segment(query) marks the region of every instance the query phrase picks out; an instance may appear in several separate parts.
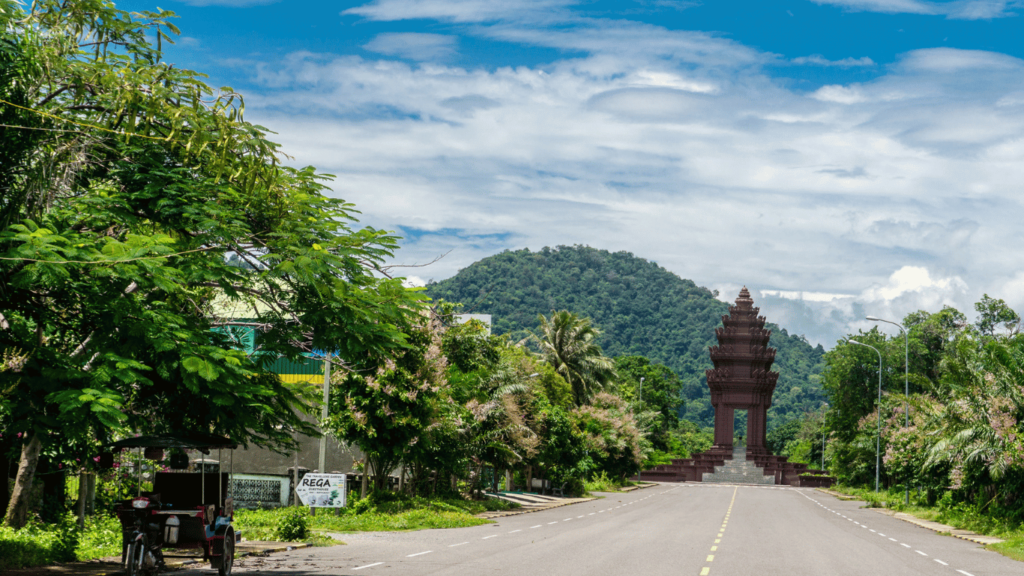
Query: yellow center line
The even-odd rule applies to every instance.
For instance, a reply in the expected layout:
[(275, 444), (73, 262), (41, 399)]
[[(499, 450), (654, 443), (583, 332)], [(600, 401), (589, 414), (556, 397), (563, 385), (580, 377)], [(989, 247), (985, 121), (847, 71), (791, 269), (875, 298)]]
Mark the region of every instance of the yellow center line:
[[(724, 532), (727, 526), (730, 515), (735, 502), (735, 499), (738, 492), (738, 487), (736, 487), (726, 513), (721, 527), (714, 542), (715, 545), (711, 546), (710, 551), (716, 552)], [(700, 576), (709, 576), (711, 568), (706, 566), (701, 569)], [(705, 561), (711, 563), (714, 559), (714, 555), (708, 555)]]

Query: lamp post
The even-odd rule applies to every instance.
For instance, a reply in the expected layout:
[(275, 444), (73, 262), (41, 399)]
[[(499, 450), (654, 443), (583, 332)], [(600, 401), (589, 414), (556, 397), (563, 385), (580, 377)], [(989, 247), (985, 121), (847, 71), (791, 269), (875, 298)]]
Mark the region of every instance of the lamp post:
[(878, 395), (878, 403), (877, 407), (878, 413), (878, 425), (876, 435), (876, 481), (875, 492), (879, 493), (880, 475), (880, 440), (881, 418), (881, 401), (882, 379), (882, 356), (879, 350), (872, 346), (851, 339), (847, 342), (854, 344), (870, 348), (878, 354), (879, 360), (879, 365), (878, 372), (879, 376)]
[[(905, 429), (909, 429), (909, 343), (908, 334), (905, 328), (899, 323), (867, 315), (866, 319), (871, 321), (888, 323), (898, 327), (903, 335), (905, 340)], [(905, 482), (905, 502), (909, 507), (909, 482)]]
[[(639, 383), (639, 400), (638, 404), (640, 409), (642, 410), (642, 387), (645, 377), (641, 377)], [(642, 463), (640, 467), (637, 474), (638, 482), (640, 482), (642, 478)]]
[(821, 467), (821, 471), (825, 471), (825, 467), (824, 463), (825, 455), (826, 429), (826, 419), (827, 411), (829, 404), (824, 402), (823, 405), (825, 412), (823, 416), (822, 448)]

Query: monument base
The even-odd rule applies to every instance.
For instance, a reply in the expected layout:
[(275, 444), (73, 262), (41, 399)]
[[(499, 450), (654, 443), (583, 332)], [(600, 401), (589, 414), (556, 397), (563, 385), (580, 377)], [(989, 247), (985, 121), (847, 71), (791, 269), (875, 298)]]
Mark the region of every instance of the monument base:
[[(673, 459), (671, 464), (660, 465), (640, 473), (640, 480), (662, 482), (702, 482), (704, 474), (712, 474), (716, 472), (715, 468), (725, 466), (725, 461), (733, 459), (733, 449), (722, 446), (715, 446), (706, 452), (698, 453), (687, 459)], [(831, 487), (836, 479), (828, 475), (826, 471), (808, 468), (808, 464), (788, 462), (788, 457), (773, 455), (763, 448), (747, 448), (746, 459), (762, 470), (764, 476), (774, 476), (776, 485), (785, 485), (799, 487)]]

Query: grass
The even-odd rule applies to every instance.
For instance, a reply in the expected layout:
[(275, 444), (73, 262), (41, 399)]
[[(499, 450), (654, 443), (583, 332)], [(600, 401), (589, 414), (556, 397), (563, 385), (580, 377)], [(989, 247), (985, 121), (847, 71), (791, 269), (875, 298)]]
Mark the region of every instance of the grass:
[(601, 474), (594, 476), (592, 479), (585, 482), (585, 491), (588, 493), (596, 491), (599, 492), (619, 492), (622, 488), (635, 485), (636, 483), (626, 480), (621, 481), (613, 478), (609, 478), (603, 470)]
[[(318, 533), (325, 532), (406, 531), (439, 528), (457, 528), (487, 524), (491, 521), (474, 516), (482, 512), (514, 509), (520, 505), (496, 499), (488, 499), (479, 501), (454, 498), (431, 498), (413, 497), (386, 492), (378, 492), (363, 500), (355, 500), (337, 516), (331, 511), (321, 511), (315, 516), (309, 516), (304, 508), (298, 508), (307, 520), (308, 532), (300, 538), (290, 538), (295, 541), (312, 541), (315, 545), (331, 542), (330, 538)], [(295, 507), (269, 510), (238, 510), (234, 522), (248, 540), (279, 540), (281, 536), (278, 529), (289, 516), (295, 513)]]
[(18, 568), (51, 564), (61, 562), (81, 561), (119, 555), (121, 550), (121, 527), (115, 516), (100, 514), (87, 518), (85, 532), (78, 532), (74, 515), (68, 514), (59, 523), (50, 525), (32, 522), (18, 531), (0, 525), (0, 571)]
[(987, 546), (986, 548), (1000, 553), (1015, 560), (1024, 561), (1024, 524), (1015, 521), (986, 514), (966, 505), (938, 506), (926, 506), (916, 501), (912, 493), (910, 506), (905, 504), (905, 492), (899, 490), (876, 493), (872, 490), (838, 485), (831, 490), (866, 501), (866, 507), (885, 508), (905, 512), (921, 519), (946, 524), (958, 529), (1001, 538), (1004, 542)]

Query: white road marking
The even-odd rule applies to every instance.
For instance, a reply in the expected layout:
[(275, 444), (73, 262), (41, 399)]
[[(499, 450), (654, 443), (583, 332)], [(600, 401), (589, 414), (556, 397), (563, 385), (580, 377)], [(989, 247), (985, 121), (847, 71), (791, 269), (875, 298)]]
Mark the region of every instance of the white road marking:
[(449, 547), (455, 547), (467, 544), (470, 542), (466, 541), (468, 542), (456, 543), (458, 544), (449, 545)]
[(516, 529), (518, 530), (514, 530), (508, 533), (515, 533), (523, 531), (520, 529)]
[(407, 555), (407, 557), (414, 557), (431, 553), (433, 551), (426, 551), (422, 552), (413, 554)]
[(556, 521), (552, 521), (554, 522), (549, 522), (548, 525), (556, 524), (558, 522)]
[(542, 526), (543, 525), (534, 525), (536, 526), (532, 526), (531, 529), (536, 528), (538, 528)]
[(947, 565), (949, 564), (941, 560), (937, 559), (935, 559), (935, 561), (945, 566), (949, 566)]
[(899, 542), (895, 539), (890, 537), (891, 538), (887, 538), (890, 540), (894, 542)]
[(878, 533), (878, 535), (882, 537), (886, 537), (886, 535), (882, 533)]
[(359, 570), (383, 564), (383, 562), (376, 562), (378, 563), (374, 563), (358, 567), (354, 567), (353, 570)]
[(481, 538), (483, 539), (488, 539), (493, 538), (499, 536), (495, 534), (496, 535), (492, 535)]
[(973, 576), (973, 575), (969, 573), (962, 570), (957, 570), (957, 572), (958, 572), (965, 575), (966, 576)]
[(868, 529), (872, 532), (877, 533), (874, 529)]
[(927, 554), (919, 550), (916, 550), (914, 551), (923, 556), (928, 556)]
[(584, 515), (581, 515), (576, 518), (580, 519), (578, 518), (584, 518)]
[(587, 515), (595, 515), (595, 513), (590, 513)]
[(911, 548), (911, 546), (905, 543), (900, 543), (900, 545), (907, 548)]

